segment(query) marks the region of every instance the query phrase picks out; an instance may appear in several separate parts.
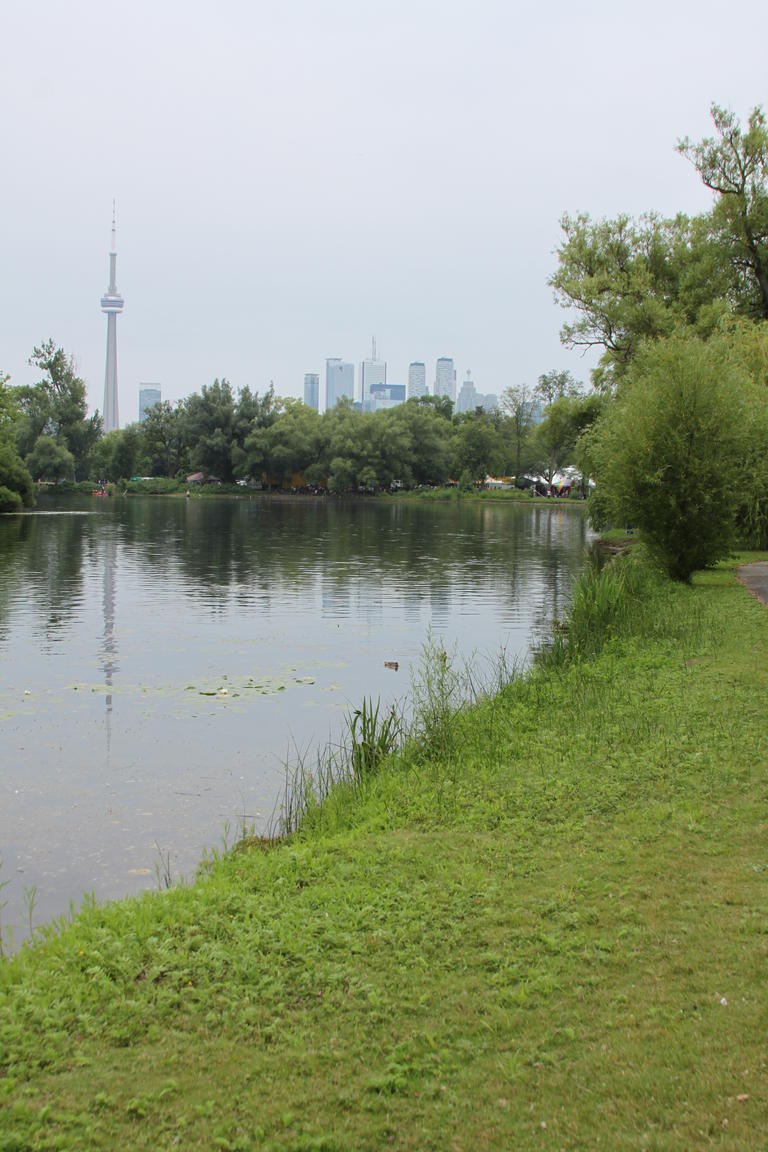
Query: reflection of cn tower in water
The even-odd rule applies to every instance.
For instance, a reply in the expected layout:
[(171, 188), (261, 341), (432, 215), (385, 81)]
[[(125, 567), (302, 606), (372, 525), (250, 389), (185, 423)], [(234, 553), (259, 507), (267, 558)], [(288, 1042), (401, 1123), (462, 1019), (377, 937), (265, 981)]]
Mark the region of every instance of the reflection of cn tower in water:
[(102, 600), (104, 629), (101, 650), (101, 664), (104, 675), (106, 691), (105, 699), (106, 715), (107, 754), (109, 754), (111, 746), (111, 725), (113, 676), (119, 670), (117, 662), (117, 646), (115, 636), (115, 611), (116, 583), (115, 574), (117, 551), (117, 541), (114, 532), (110, 531), (105, 542), (103, 577), (103, 596)]

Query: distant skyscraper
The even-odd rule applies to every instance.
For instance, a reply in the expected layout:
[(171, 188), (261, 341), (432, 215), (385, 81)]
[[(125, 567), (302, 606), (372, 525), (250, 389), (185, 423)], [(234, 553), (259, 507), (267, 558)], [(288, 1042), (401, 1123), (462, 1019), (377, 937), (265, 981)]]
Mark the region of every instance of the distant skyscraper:
[(325, 408), (329, 411), (344, 395), (354, 402), (354, 365), (339, 358), (327, 358), (326, 363), (326, 385)]
[(412, 362), (409, 366), (407, 393), (409, 399), (413, 397), (419, 398), (427, 395), (426, 380), (426, 370), (424, 362)]
[(139, 390), (139, 422), (142, 423), (146, 416), (147, 411), (155, 405), (161, 403), (161, 389), (159, 384), (141, 384)]
[(109, 254), (110, 268), (109, 286), (101, 299), (101, 308), (107, 315), (107, 341), (103, 420), (105, 433), (119, 428), (116, 319), (124, 306), (124, 301), (116, 287), (116, 230), (115, 209), (113, 201), (113, 212), (111, 242), (111, 249)]
[(403, 403), (406, 398), (406, 385), (386, 384), (371, 384), (369, 396), (369, 411), (375, 411), (391, 408)]
[(386, 362), (378, 359), (376, 355), (376, 342), (374, 337), (372, 341), (372, 357), (362, 361), (360, 367), (360, 385), (361, 391), (360, 400), (363, 411), (371, 411), (371, 388), (375, 385), (386, 385)]
[(462, 384), (456, 403), (456, 409), (457, 413), (464, 413), (474, 411), (476, 407), (480, 405), (481, 399), (477, 392), (469, 371), (467, 371), (467, 378)]
[(466, 380), (463, 382), (456, 401), (456, 412), (460, 414), (474, 411), (479, 408), (488, 413), (495, 411), (498, 407), (498, 395), (491, 393), (483, 394), (478, 392), (468, 369)]
[(456, 376), (453, 359), (445, 357), (441, 357), (436, 361), (435, 396), (442, 397), (448, 397), (451, 401), (455, 402), (456, 398)]
[(315, 410), (319, 410), (319, 374), (306, 373), (304, 377), (304, 403)]

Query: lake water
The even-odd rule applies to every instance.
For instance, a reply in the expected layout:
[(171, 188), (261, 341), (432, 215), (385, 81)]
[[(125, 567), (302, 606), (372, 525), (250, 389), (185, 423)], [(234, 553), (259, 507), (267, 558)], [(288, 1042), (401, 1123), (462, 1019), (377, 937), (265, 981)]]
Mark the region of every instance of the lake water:
[(34, 515), (0, 518), (0, 882), (5, 881), (3, 926), (12, 925), (16, 942), (24, 936), (25, 891), (36, 890), (34, 924), (49, 920), (92, 891), (100, 901), (156, 885), (161, 852), (175, 877), (193, 875), (204, 848), (219, 845), (227, 822), (266, 827), (282, 788), (285, 754), (337, 732), (344, 712), (367, 696), (390, 701), (404, 696), (429, 631), (462, 657), (522, 659), (567, 604), (572, 580), (583, 564), (588, 535), (585, 518), (575, 508), (492, 502), (430, 503), (269, 499), (128, 498), (42, 501)]

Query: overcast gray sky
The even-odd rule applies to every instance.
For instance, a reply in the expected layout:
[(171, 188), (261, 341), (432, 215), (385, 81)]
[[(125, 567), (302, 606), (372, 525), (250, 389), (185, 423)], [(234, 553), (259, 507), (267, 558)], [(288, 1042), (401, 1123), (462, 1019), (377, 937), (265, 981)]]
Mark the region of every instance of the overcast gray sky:
[(328, 355), (360, 362), (375, 335), (392, 383), (406, 382), (408, 362), (425, 359), (430, 383), (438, 355), (453, 355), (460, 380), (470, 368), (479, 391), (497, 391), (557, 366), (585, 379), (592, 362), (562, 348), (557, 337), (563, 317), (545, 281), (554, 268), (561, 213), (587, 210), (594, 216), (704, 210), (711, 202), (690, 165), (673, 151), (677, 138), (707, 134), (711, 100), (731, 107), (742, 117), (768, 99), (764, 61), (768, 16), (765, 0), (741, 0), (737, 12), (711, 1), (546, 0), (537, 7), (496, 0), (159, 0), (109, 4), (94, 0), (2, 0), (0, 7), (1, 116), (0, 229), (0, 366), (19, 385), (37, 378), (27, 361), (34, 345), (50, 336), (74, 356), (94, 407), (102, 408), (106, 323), (98, 302), (107, 282), (112, 197), (118, 204), (118, 285), (127, 303), (118, 323), (120, 422), (136, 419), (139, 382), (157, 382), (172, 401), (219, 377), (263, 391), (272, 379), (279, 394), (301, 396), (305, 371), (322, 373)]

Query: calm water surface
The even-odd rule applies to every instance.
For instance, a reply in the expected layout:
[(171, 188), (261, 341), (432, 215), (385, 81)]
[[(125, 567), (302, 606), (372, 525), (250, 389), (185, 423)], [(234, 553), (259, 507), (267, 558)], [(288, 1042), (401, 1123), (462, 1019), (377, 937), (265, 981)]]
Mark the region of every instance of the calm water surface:
[[(285, 753), (337, 731), (343, 712), (366, 696), (388, 700), (404, 696), (429, 630), (462, 656), (523, 658), (551, 619), (566, 608), (571, 581), (583, 564), (588, 532), (583, 515), (567, 508), (471, 502), (458, 505), (363, 502), (135, 498), (40, 503), (37, 515), (0, 518), (0, 852), (5, 893), (4, 925), (12, 924), (17, 943), (24, 931), (24, 889), (36, 888), (35, 923), (57, 916), (92, 890), (100, 901), (155, 885), (160, 853), (169, 854), (173, 876), (192, 875), (204, 848), (218, 844), (227, 821), (234, 826), (244, 817), (264, 829), (281, 791)], [(384, 661), (399, 661), (397, 673), (384, 668)]]

